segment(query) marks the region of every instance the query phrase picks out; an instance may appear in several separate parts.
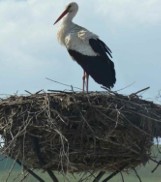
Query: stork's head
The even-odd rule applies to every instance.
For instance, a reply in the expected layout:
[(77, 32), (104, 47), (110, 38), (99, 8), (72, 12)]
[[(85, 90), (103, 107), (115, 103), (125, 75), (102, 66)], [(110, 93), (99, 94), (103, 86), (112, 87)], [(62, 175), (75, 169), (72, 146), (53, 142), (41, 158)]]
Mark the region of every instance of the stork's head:
[(58, 18), (55, 22), (54, 24), (55, 24), (60, 20), (66, 15), (69, 14), (71, 19), (75, 16), (78, 10), (78, 4), (74, 2), (70, 2), (72, 3), (68, 4), (63, 12)]

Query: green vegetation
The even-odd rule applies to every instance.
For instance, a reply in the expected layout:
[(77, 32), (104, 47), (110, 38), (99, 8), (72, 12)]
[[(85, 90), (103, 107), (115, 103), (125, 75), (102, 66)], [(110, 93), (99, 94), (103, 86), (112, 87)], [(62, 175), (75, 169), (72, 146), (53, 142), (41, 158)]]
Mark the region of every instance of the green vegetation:
[[(0, 158), (0, 182), (5, 182), (7, 178), (8, 180), (8, 182), (14, 182), (12, 181), (19, 182), (24, 177), (26, 173), (24, 172), (23, 174), (23, 169), (12, 160), (8, 159), (9, 158), (5, 159), (4, 160), (2, 155)], [(148, 162), (145, 166), (138, 167), (137, 170), (138, 173), (143, 182), (160, 182), (161, 180), (161, 167), (160, 165), (154, 173), (151, 173), (151, 171), (155, 168), (156, 164), (152, 162)], [(59, 178), (60, 182), (76, 182), (84, 175), (80, 174), (70, 175), (71, 174), (66, 175), (66, 177), (57, 173), (56, 174), (58, 178)], [(124, 178), (125, 182), (140, 182), (133, 171), (129, 171), (129, 173), (123, 173)], [(51, 182), (51, 180), (47, 173), (46, 173), (39, 171), (34, 171), (39, 175), (47, 182)], [(111, 182), (121, 182), (121, 175), (119, 174), (109, 181)], [(38, 182), (32, 176), (28, 175), (25, 180), (27, 182)], [(156, 147), (154, 147), (153, 152), (154, 154), (158, 153)], [(87, 180), (85, 181), (89, 182), (92, 180)], [(10, 174), (10, 170), (12, 169), (12, 171)], [(87, 174), (88, 177), (91, 174)], [(160, 157), (159, 155), (158, 159), (158, 161)], [(109, 174), (105, 175), (108, 176)]]
[[(157, 167), (159, 168), (153, 173), (151, 173), (151, 170), (155, 167), (154, 163), (150, 162), (151, 163), (147, 164), (145, 168), (143, 167), (137, 169), (137, 171), (143, 182), (160, 182), (161, 180), (161, 175), (160, 170), (161, 172), (161, 167)], [(8, 177), (10, 169), (9, 171), (9, 169), (5, 170), (1, 170), (0, 173), (0, 180), (1, 182), (5, 182), (7, 178), (8, 178), (8, 181), (9, 182), (15, 181), (15, 182), (19, 181), (24, 177), (25, 173), (23, 175), (23, 170), (21, 169), (12, 171), (12, 172), (9, 177), (9, 179)], [(58, 173), (56, 173), (57, 177), (59, 178), (60, 182), (66, 181), (73, 182), (78, 181), (79, 178), (80, 180), (81, 175), (73, 175), (75, 176), (69, 175), (68, 174), (66, 178), (61, 175), (58, 175)], [(139, 181), (133, 171), (128, 174), (123, 174), (125, 182), (135, 182)], [(37, 170), (37, 174), (39, 174), (45, 181), (49, 182), (51, 181), (49, 176), (45, 173), (38, 171)], [(121, 180), (121, 175), (119, 174), (112, 179), (111, 178), (111, 182), (120, 182)], [(36, 181), (33, 177), (29, 175), (26, 179), (25, 181), (32, 182), (36, 182)], [(89, 182), (91, 181), (89, 180), (88, 180)]]

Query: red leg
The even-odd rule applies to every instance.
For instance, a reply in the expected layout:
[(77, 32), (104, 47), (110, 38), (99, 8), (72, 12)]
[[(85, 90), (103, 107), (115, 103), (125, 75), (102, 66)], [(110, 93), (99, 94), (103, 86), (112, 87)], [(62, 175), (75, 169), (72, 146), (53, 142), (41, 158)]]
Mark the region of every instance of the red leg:
[(83, 78), (82, 76), (83, 82), (83, 91), (84, 93), (85, 81), (85, 77), (86, 79), (85, 72), (84, 70), (83, 73)]
[(89, 80), (89, 76), (86, 72), (86, 90), (88, 94), (88, 92)]

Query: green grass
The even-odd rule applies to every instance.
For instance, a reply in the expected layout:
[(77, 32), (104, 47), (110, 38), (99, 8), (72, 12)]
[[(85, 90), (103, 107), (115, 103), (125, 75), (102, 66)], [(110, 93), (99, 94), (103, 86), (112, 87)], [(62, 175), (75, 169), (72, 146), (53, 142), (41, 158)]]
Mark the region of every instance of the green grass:
[[(141, 167), (137, 168), (137, 171), (142, 180), (142, 182), (160, 182), (161, 180), (161, 166), (153, 173), (151, 173), (152, 169), (156, 166), (152, 161), (144, 167)], [(24, 174), (22, 172), (24, 171), (21, 169), (14, 169), (10, 175), (9, 178), (8, 177), (10, 169), (9, 171), (9, 169), (5, 170), (1, 170), (0, 173), (0, 182), (5, 182), (7, 178), (8, 178), (8, 181), (9, 182), (15, 181), (15, 182), (19, 181), (23, 178)], [(62, 175), (59, 175), (57, 172), (56, 174), (57, 176), (60, 181), (61, 182), (67, 182), (65, 181), (74, 182), (81, 178), (81, 175), (79, 174), (73, 176), (68, 174), (66, 178)], [(125, 182), (135, 182), (139, 181), (134, 173), (134, 172), (131, 171), (129, 174), (123, 173), (124, 178)], [(51, 182), (51, 180), (47, 173), (44, 173), (40, 171), (35, 171), (36, 173), (42, 177), (45, 181), (50, 182)], [(114, 182), (120, 182), (121, 180), (121, 175), (119, 174), (109, 181)], [(28, 182), (36, 182), (35, 178), (29, 175), (26, 179), (25, 181)], [(87, 180), (87, 182), (89, 182), (92, 180)], [(110, 174), (106, 175), (107, 176)]]
[[(5, 182), (7, 178), (7, 181), (10, 182), (14, 182), (12, 181), (19, 182), (23, 178), (25, 174), (20, 166), (15, 164), (14, 161), (13, 161), (9, 159), (1, 160), (2, 156), (0, 158), (0, 182)], [(160, 182), (161, 180), (161, 167), (160, 165), (154, 173), (151, 173), (151, 172), (154, 168), (157, 165), (152, 162), (150, 162), (145, 165), (147, 166), (138, 167), (137, 170), (138, 173), (141, 178), (142, 182)], [(77, 182), (82, 176), (82, 174), (77, 174), (73, 175), (67, 174), (66, 177), (57, 173), (55, 173), (58, 178), (60, 182)], [(133, 171), (129, 171), (129, 173), (123, 173), (124, 178), (125, 182), (140, 182)], [(42, 177), (46, 182), (52, 182), (48, 174), (41, 171), (35, 171), (38, 175)], [(121, 182), (121, 175), (119, 174), (110, 180), (110, 182)], [(37, 180), (30, 175), (28, 175), (26, 179), (23, 181), (28, 182), (37, 182)], [(155, 146), (152, 153), (157, 153), (157, 150)], [(91, 180), (86, 180), (86, 182), (89, 182), (93, 180)], [(161, 156), (158, 156), (158, 161), (161, 157)], [(104, 177), (104, 178), (108, 176), (110, 173), (105, 176)], [(10, 174), (10, 170), (12, 169), (12, 171)], [(91, 174), (86, 174), (89, 175)]]

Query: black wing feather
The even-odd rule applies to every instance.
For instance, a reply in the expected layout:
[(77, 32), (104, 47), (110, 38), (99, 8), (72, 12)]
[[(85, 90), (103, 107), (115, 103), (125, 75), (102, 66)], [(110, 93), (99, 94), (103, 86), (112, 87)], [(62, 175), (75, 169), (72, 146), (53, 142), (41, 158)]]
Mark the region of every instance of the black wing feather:
[[(115, 74), (114, 63), (110, 60), (109, 56), (112, 57), (111, 55), (111, 51), (105, 44), (105, 43), (98, 39), (91, 39), (90, 38), (89, 43), (92, 48), (98, 55), (96, 56), (92, 56), (84, 55), (78, 51), (69, 49), (68, 51), (71, 56), (72, 56), (74, 60), (76, 60), (79, 65), (83, 68), (85, 72), (91, 76), (97, 83), (101, 84), (106, 87), (110, 88), (113, 87), (116, 81)], [(107, 54), (108, 52), (108, 56)]]
[(108, 55), (105, 53), (109, 53), (108, 54), (112, 59), (112, 54), (111, 56), (112, 51), (110, 49), (104, 42), (99, 39), (89, 39), (89, 43), (92, 48), (95, 52), (100, 54), (101, 55), (106, 57)]

